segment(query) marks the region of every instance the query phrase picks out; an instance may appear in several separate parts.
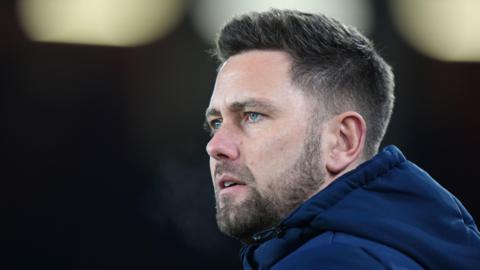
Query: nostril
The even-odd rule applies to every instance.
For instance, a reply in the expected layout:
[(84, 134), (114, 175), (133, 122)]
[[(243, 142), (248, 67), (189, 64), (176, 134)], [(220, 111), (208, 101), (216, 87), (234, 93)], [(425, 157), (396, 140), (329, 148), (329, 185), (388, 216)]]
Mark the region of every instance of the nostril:
[(229, 156), (223, 153), (217, 153), (216, 156), (217, 159), (228, 159), (229, 157)]

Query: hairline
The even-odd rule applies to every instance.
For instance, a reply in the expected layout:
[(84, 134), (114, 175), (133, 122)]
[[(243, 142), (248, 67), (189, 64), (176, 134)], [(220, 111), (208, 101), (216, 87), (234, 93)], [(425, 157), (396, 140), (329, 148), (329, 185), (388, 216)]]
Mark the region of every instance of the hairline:
[[(332, 116), (348, 111), (354, 111), (363, 116), (367, 123), (368, 133), (373, 132), (371, 135), (367, 135), (366, 146), (366, 156), (372, 156), (376, 153), (385, 133), (391, 118), (394, 101), (394, 77), (389, 64), (378, 54), (370, 40), (355, 29), (322, 14), (307, 14), (292, 10), (281, 10), (273, 9), (267, 12), (250, 13), (234, 18), (224, 26), (217, 40), (217, 47), (214, 54), (223, 65), (230, 57), (254, 50), (273, 50), (286, 52), (292, 60), (290, 64), (290, 82), (312, 98), (316, 107), (322, 109), (321, 117)], [(285, 18), (299, 19), (300, 24), (304, 23), (311, 18), (315, 21), (319, 20), (326, 27), (326, 31), (339, 31), (341, 39), (349, 38), (352, 43), (345, 43), (331, 39), (327, 41), (326, 47), (333, 46), (333, 51), (326, 51), (325, 58), (326, 63), (335, 62), (337, 53), (335, 45), (340, 46), (340, 56), (337, 60), (354, 59), (347, 55), (361, 58), (363, 64), (368, 65), (368, 72), (374, 72), (372, 81), (362, 82), (358, 85), (343, 81), (342, 76), (339, 72), (343, 70), (343, 63), (334, 70), (330, 66), (317, 63), (319, 59), (304, 58), (313, 51), (301, 51), (306, 44), (306, 50), (312, 49), (308, 44), (296, 43), (287, 37), (271, 37), (273, 38), (255, 36), (249, 41), (250, 36), (246, 36), (247, 42), (240, 41), (239, 37), (232, 36), (228, 39), (223, 39), (224, 30), (232, 23), (238, 27), (244, 24), (252, 27), (251, 31), (260, 36), (268, 32), (272, 29), (266, 29), (258, 23), (257, 19), (267, 21), (266, 17), (271, 15)], [(376, 91), (381, 91), (379, 87), (386, 87), (386, 90), (380, 93), (383, 99), (379, 104), (372, 95), (360, 96), (360, 99), (353, 95), (357, 87), (372, 87)], [(299, 26), (284, 20), (278, 22), (284, 28)], [(300, 39), (309, 37), (311, 33), (305, 32), (299, 32)], [(300, 18), (299, 16), (319, 15), (318, 17)], [(228, 47), (238, 41), (237, 47)], [(378, 109), (372, 109), (371, 105), (378, 105)], [(385, 117), (375, 112), (379, 111), (384, 113)], [(242, 31), (241, 27), (235, 30)], [(313, 30), (309, 27), (306, 31)]]

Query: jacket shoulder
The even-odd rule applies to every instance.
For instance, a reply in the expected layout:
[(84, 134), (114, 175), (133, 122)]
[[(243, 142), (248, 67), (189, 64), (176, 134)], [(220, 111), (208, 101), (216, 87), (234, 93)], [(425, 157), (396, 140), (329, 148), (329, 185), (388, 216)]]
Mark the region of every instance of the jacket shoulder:
[(407, 256), (396, 250), (381, 244), (346, 234), (330, 232), (325, 232), (307, 242), (299, 248), (278, 262), (271, 270), (296, 269), (370, 269), (374, 270), (379, 269), (390, 269), (394, 270), (409, 269), (424, 269)]
[(382, 270), (386, 269), (384, 266), (359, 247), (355, 247), (343, 244), (331, 244), (327, 247), (319, 249), (305, 249), (291, 254), (276, 264), (271, 270), (291, 270), (324, 269), (328, 270), (333, 269), (361, 269)]

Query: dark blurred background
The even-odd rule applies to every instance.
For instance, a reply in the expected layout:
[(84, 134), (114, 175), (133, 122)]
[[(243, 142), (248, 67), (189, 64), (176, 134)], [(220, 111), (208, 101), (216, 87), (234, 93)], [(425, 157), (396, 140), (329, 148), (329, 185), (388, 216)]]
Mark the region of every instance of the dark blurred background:
[[(147, 14), (135, 19), (125, 16), (121, 18), (120, 34), (133, 30), (141, 34), (142, 22), (147, 21), (154, 30), (152, 18), (174, 16), (167, 31), (124, 43), (111, 38), (107, 40), (71, 39), (72, 34), (47, 34), (75, 29), (75, 18), (95, 26), (86, 33), (109, 28), (96, 19), (93, 11), (112, 12), (132, 1), (98, 1), (108, 5), (102, 9), (89, 0), (89, 12), (81, 13), (74, 0), (1, 1), (0, 8), (1, 169), (2, 197), (1, 269), (241, 269), (238, 257), (240, 244), (220, 234), (215, 225), (213, 195), (205, 146), (209, 136), (202, 129), (203, 117), (215, 79), (216, 65), (207, 52), (212, 46), (212, 33), (221, 25), (207, 26), (201, 24), (218, 15), (220, 21), (234, 13), (255, 8), (252, 0), (241, 6), (238, 1), (134, 1), (133, 6), (151, 3)], [(459, 1), (453, 6), (428, 6), (432, 1), (407, 1), (333, 1), (307, 1), (315, 10), (351, 19), (373, 40), (383, 56), (393, 65), (396, 74), (397, 98), (394, 115), (384, 143), (398, 145), (407, 157), (422, 167), (462, 201), (477, 221), (480, 217), (480, 206), (476, 186), (480, 147), (477, 135), (480, 130), (479, 113), (480, 58), (479, 23), (468, 16), (470, 10), (479, 10), (476, 4), (458, 9), (464, 1)], [(64, 5), (65, 19), (55, 19), (60, 9), (47, 9)], [(421, 38), (430, 38), (420, 45), (415, 45), (415, 34)], [(459, 21), (468, 17), (471, 33)], [(443, 27), (439, 31), (429, 28), (428, 23)], [(295, 0), (294, 7), (310, 11)], [(466, 40), (451, 35), (461, 31)], [(265, 6), (283, 7), (259, 1)], [(445, 24), (459, 29), (446, 29)]]

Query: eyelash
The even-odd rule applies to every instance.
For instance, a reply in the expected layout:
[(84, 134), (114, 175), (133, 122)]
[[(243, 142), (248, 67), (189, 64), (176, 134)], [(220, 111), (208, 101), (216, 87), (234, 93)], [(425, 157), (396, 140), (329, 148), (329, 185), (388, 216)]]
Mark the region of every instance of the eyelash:
[[(223, 120), (220, 118), (210, 120), (207, 124), (206, 122), (204, 127), (206, 131), (210, 133), (211, 136), (214, 136), (213, 135), (218, 128), (214, 128), (216, 123), (220, 122), (219, 123), (221, 124)], [(254, 114), (261, 118), (260, 119), (265, 116), (261, 113), (256, 112), (252, 112), (248, 111), (250, 112), (244, 112), (244, 119), (246, 119), (246, 121), (250, 121), (252, 123), (256, 123), (261, 120), (251, 120), (247, 119), (253, 114)]]

